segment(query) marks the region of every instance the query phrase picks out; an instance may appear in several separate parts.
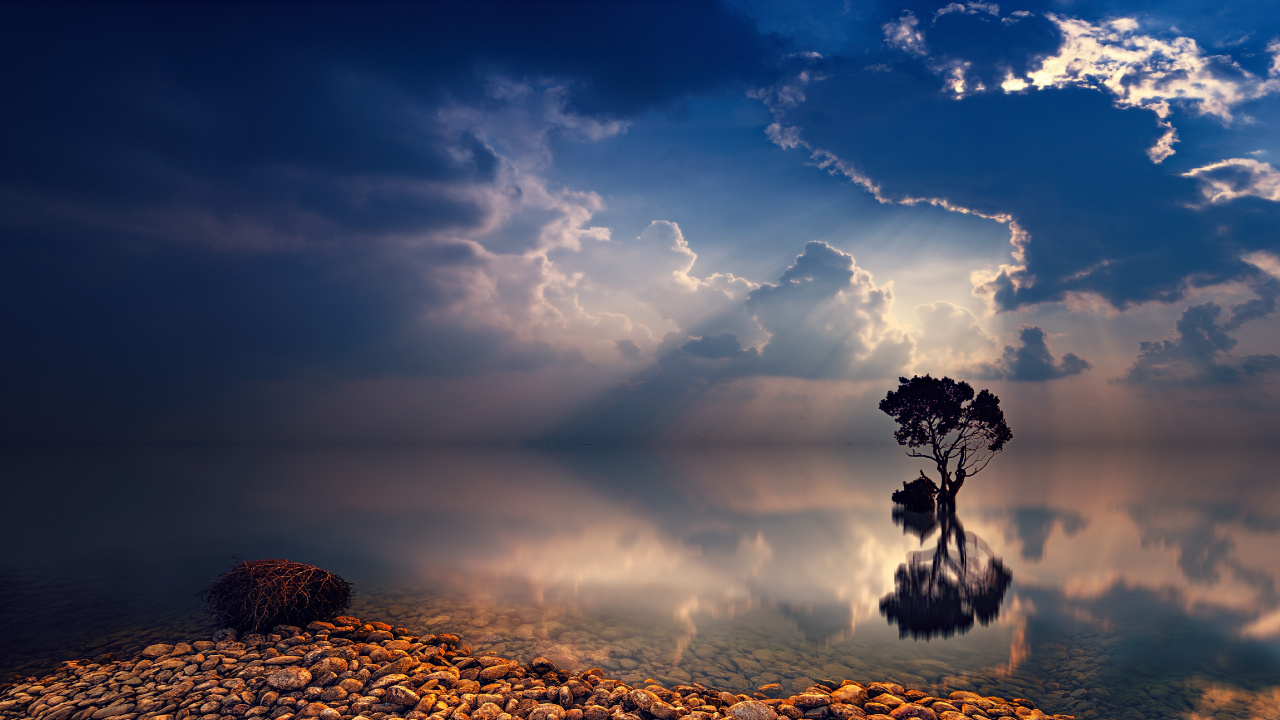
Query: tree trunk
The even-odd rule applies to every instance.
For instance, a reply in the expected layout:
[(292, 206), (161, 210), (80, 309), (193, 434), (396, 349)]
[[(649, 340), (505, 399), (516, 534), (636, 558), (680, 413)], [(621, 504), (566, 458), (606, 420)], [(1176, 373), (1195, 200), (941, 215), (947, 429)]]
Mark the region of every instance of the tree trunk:
[(940, 509), (947, 506), (953, 506), (955, 492), (952, 488), (951, 477), (948, 466), (949, 457), (941, 460), (935, 460), (940, 477), (939, 490), (936, 502), (937, 507)]
[(948, 488), (945, 494), (940, 492), (940, 502), (944, 502), (948, 508), (954, 510), (955, 506), (955, 498), (965, 481), (967, 474), (964, 468), (960, 467), (956, 472), (954, 481), (948, 483)]

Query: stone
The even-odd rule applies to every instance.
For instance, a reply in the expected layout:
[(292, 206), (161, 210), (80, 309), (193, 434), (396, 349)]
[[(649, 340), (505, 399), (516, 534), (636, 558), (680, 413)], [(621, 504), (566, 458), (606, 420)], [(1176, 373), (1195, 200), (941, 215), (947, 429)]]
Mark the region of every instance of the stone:
[(415, 669), (422, 664), (410, 656), (405, 656), (383, 667), (375, 672), (373, 676), (376, 679), (386, 675), (395, 674), (403, 674)]
[(860, 720), (866, 717), (866, 712), (861, 708), (855, 705), (842, 703), (833, 703), (827, 707), (830, 716), (835, 720)]
[(304, 657), (292, 655), (280, 655), (280, 656), (269, 658), (263, 661), (265, 665), (277, 666), (284, 665), (295, 665), (301, 663)]
[(348, 697), (349, 692), (340, 686), (334, 685), (325, 689), (320, 698), (321, 701), (330, 702), (341, 701)]
[(165, 656), (174, 652), (175, 646), (168, 644), (153, 644), (145, 648), (140, 654), (142, 658), (153, 659)]
[(104, 718), (109, 718), (134, 712), (135, 705), (131, 703), (124, 703), (122, 704), (117, 704), (95, 711), (91, 717), (95, 720), (100, 720)]
[(371, 684), (370, 689), (376, 689), (385, 688), (402, 683), (404, 681), (409, 679), (409, 676), (402, 674), (390, 674), (378, 678)]
[(531, 710), (528, 716), (528, 720), (564, 720), (565, 716), (565, 712), (564, 708), (557, 704), (549, 703), (540, 703)]
[(630, 692), (630, 697), (633, 703), (641, 710), (648, 711), (652, 707), (653, 703), (658, 702), (659, 698), (655, 694), (650, 691), (642, 689), (637, 689)]
[(929, 708), (913, 704), (902, 704), (892, 710), (889, 714), (895, 720), (906, 720), (910, 719), (921, 720), (938, 720), (937, 715)]
[(416, 705), (421, 699), (419, 695), (411, 689), (402, 685), (393, 685), (387, 689), (387, 693), (383, 696), (385, 701), (401, 705)]
[(777, 714), (770, 706), (762, 702), (754, 700), (748, 700), (734, 703), (725, 711), (728, 717), (738, 720), (776, 720)]
[(311, 666), (308, 671), (314, 676), (318, 676), (327, 672), (331, 672), (338, 676), (347, 671), (349, 664), (347, 660), (340, 657), (331, 657), (322, 658)]
[(678, 713), (675, 707), (659, 699), (651, 705), (648, 712), (660, 720), (676, 720)]
[(879, 714), (888, 715), (888, 714), (892, 708), (877, 701), (868, 701), (863, 706), (864, 710), (869, 714)]
[(806, 693), (794, 697), (794, 705), (802, 711), (807, 711), (827, 706), (832, 702), (830, 696), (814, 693)]
[(833, 701), (839, 703), (846, 703), (856, 705), (860, 705), (866, 701), (868, 697), (867, 691), (862, 686), (855, 684), (844, 685), (832, 692), (830, 696)]
[(300, 689), (306, 686), (312, 679), (311, 673), (304, 668), (296, 666), (287, 666), (273, 672), (267, 676), (267, 683), (274, 689), (287, 692)]

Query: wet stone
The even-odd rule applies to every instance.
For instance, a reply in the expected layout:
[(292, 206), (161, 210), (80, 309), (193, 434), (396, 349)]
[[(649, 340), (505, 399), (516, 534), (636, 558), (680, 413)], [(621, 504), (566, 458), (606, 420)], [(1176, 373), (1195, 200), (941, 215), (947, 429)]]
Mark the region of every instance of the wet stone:
[(918, 705), (910, 704), (903, 704), (893, 709), (889, 714), (895, 720), (906, 720), (910, 719), (921, 720), (937, 720), (937, 716), (932, 709)]
[(310, 672), (303, 668), (294, 666), (290, 666), (275, 671), (267, 676), (267, 683), (276, 690), (289, 691), (300, 689), (310, 683), (312, 678)]
[(866, 711), (855, 705), (840, 703), (834, 703), (828, 706), (828, 715), (835, 720), (859, 720), (866, 717)]
[(422, 699), (411, 689), (402, 685), (393, 685), (387, 689), (387, 693), (384, 697), (385, 701), (401, 705), (415, 705)]
[(748, 700), (733, 704), (726, 711), (727, 715), (735, 720), (776, 720), (777, 714), (770, 706), (760, 701)]

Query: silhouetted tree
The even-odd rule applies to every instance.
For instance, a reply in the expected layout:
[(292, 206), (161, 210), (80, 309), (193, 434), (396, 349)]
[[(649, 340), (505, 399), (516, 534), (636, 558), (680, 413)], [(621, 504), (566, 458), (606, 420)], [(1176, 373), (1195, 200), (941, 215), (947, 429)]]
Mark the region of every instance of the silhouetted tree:
[[(879, 409), (894, 418), (900, 428), (894, 432), (895, 441), (908, 448), (908, 456), (933, 459), (940, 476), (939, 507), (954, 507), (955, 497), (966, 478), (982, 470), (1012, 437), (996, 396), (985, 389), (976, 395), (968, 383), (945, 377), (936, 379), (927, 375), (900, 379), (897, 391), (890, 391), (879, 405)], [(954, 479), (951, 473), (951, 462), (956, 461)]]

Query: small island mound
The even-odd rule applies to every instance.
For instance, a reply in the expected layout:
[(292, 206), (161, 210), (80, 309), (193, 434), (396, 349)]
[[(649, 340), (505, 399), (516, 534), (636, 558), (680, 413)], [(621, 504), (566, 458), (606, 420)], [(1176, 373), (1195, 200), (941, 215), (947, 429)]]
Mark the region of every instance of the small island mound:
[(217, 720), (318, 718), (322, 720), (573, 720), (921, 720), (1072, 720), (1074, 716), (1045, 714), (1027, 699), (990, 697), (957, 690), (944, 699), (888, 682), (823, 681), (791, 697), (775, 697), (781, 688), (766, 685), (751, 696), (721, 691), (695, 683), (665, 687), (651, 680), (638, 688), (607, 677), (598, 667), (571, 674), (541, 656), (526, 664), (493, 655), (474, 657), (456, 634), (414, 634), (405, 628), (342, 616), (300, 627), (277, 624), (267, 633), (240, 634), (228, 627), (210, 639), (150, 645), (135, 658), (104, 663), (72, 661), (45, 677), (31, 678), (0, 693), (0, 717), (51, 720)]

